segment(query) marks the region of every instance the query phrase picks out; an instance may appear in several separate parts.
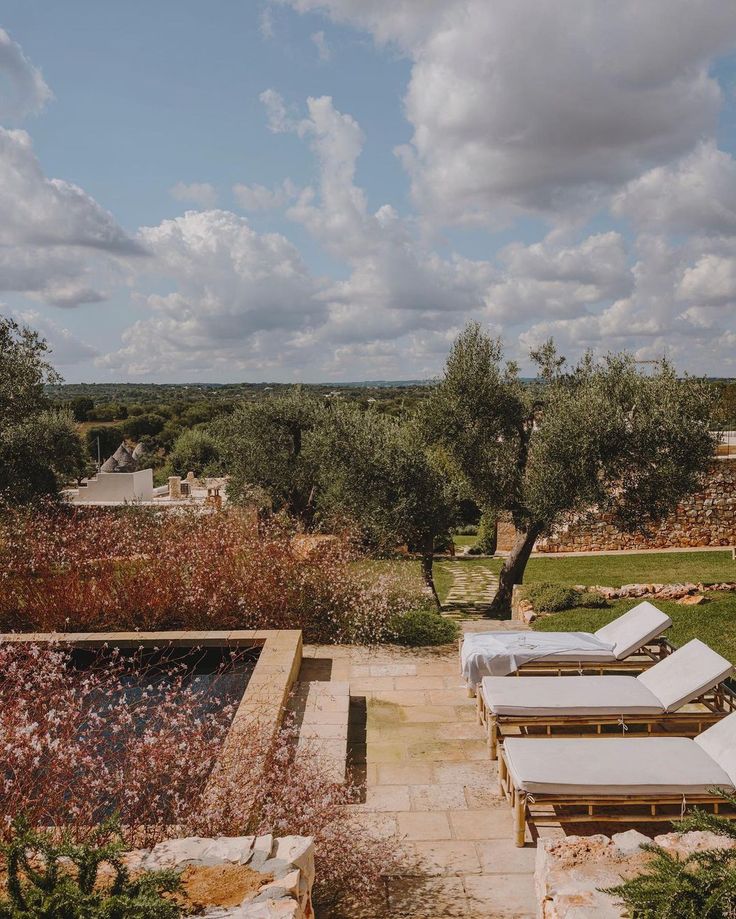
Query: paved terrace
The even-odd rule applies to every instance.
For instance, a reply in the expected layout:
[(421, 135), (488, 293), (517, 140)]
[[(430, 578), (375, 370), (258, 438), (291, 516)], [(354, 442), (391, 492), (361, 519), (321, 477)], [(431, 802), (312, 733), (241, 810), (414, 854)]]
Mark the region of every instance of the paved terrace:
[[(476, 723), (474, 700), (469, 699), (460, 677), (457, 648), (428, 649), (360, 648), (307, 645), (299, 678), (304, 692), (315, 682), (349, 683), (351, 700), (348, 742), (349, 759), (358, 779), (365, 775), (368, 797), (359, 807), (365, 821), (377, 834), (399, 834), (410, 866), (402, 876), (388, 878), (371, 903), (356, 904), (350, 914), (353, 919), (442, 919), (446, 917), (511, 917), (531, 919), (537, 914), (533, 893), (534, 843), (521, 850), (513, 845), (511, 810), (498, 791), (496, 763), (490, 763), (482, 730)], [(518, 627), (518, 623), (481, 621), (464, 622), (466, 630)]]

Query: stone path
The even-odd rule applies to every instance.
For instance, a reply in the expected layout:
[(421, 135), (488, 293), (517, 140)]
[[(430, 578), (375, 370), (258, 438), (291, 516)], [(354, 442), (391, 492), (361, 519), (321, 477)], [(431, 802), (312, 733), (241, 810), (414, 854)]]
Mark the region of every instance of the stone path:
[[(357, 779), (366, 778), (366, 802), (356, 806), (368, 827), (378, 835), (400, 835), (408, 867), (398, 876), (388, 878), (371, 902), (356, 903), (349, 913), (351, 919), (428, 919), (498, 917), (530, 919), (536, 915), (532, 878), (535, 850), (531, 843), (523, 850), (513, 846), (511, 810), (498, 791), (496, 765), (489, 760), (483, 732), (476, 722), (474, 701), (468, 698), (459, 673), (457, 647), (437, 649), (355, 648), (335, 646), (306, 646), (300, 677), (302, 687), (313, 681), (349, 681), (351, 702), (350, 712), (349, 761)], [(469, 628), (506, 628), (507, 623), (468, 623)]]
[(443, 605), (443, 611), (450, 614), (475, 615), (483, 615), (494, 597), (498, 584), (498, 578), (487, 566), (463, 561), (442, 561), (442, 566), (445, 571), (451, 574), (453, 581)]

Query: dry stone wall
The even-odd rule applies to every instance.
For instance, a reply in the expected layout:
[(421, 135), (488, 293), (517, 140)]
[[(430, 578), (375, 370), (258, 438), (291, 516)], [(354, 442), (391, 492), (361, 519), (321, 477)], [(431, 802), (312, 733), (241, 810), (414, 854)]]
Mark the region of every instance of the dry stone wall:
[[(640, 533), (626, 533), (617, 528), (607, 516), (585, 515), (558, 526), (551, 536), (537, 541), (535, 551), (548, 553), (578, 551), (605, 551), (635, 549), (735, 546), (736, 542), (736, 457), (715, 460), (704, 488), (680, 504), (675, 513), (666, 519), (648, 535)], [(513, 525), (505, 522), (499, 530), (499, 550), (508, 550), (513, 539)]]

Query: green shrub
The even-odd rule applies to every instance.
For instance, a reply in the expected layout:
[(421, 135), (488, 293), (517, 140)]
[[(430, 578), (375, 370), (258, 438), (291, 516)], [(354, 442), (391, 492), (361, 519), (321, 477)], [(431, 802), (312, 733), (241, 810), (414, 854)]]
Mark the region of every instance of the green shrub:
[(454, 528), (453, 531), (454, 534), (460, 536), (476, 536), (478, 533), (478, 525), (472, 524), (466, 524)]
[[(86, 844), (75, 843), (67, 836), (56, 842), (50, 834), (34, 831), (24, 819), (15, 820), (11, 842), (0, 845), (0, 854), (5, 860), (7, 872), (7, 898), (0, 898), (0, 919), (148, 919), (177, 919), (182, 914), (179, 906), (170, 899), (164, 899), (162, 894), (179, 892), (181, 884), (178, 874), (173, 871), (145, 872), (132, 880), (122, 860), (125, 849), (117, 821), (109, 820), (100, 825)], [(98, 872), (103, 865), (112, 870), (111, 879), (98, 884)]]
[(579, 595), (576, 605), (582, 608), (588, 608), (592, 609), (607, 608), (609, 605), (608, 600), (603, 596), (593, 591), (581, 591)]
[(458, 626), (454, 621), (444, 617), (436, 611), (424, 609), (417, 609), (395, 616), (390, 627), (396, 643), (408, 646), (441, 645), (456, 641), (458, 634)]
[[(643, 847), (654, 856), (641, 874), (605, 891), (619, 900), (626, 907), (627, 915), (641, 919), (731, 919), (736, 913), (736, 849), (718, 849), (695, 852), (682, 859), (653, 844)], [(728, 819), (695, 809), (674, 825), (678, 832), (696, 831), (709, 831), (719, 835), (736, 838), (736, 829)], [(732, 806), (736, 805), (736, 798), (729, 795), (722, 795)]]
[(531, 603), (534, 610), (544, 612), (556, 612), (571, 609), (579, 604), (580, 592), (570, 587), (546, 583), (539, 583), (528, 586), (524, 592), (525, 598)]

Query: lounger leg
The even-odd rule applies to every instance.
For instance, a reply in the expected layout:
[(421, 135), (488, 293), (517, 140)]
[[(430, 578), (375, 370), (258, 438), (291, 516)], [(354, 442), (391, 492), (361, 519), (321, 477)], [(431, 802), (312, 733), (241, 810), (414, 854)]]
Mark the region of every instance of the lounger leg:
[(498, 723), (496, 715), (490, 712), (487, 717), (488, 729), (488, 748), (491, 761), (497, 759), (498, 737)]
[(468, 698), (475, 698), (476, 696), (476, 691), (474, 687), (469, 682), (467, 685), (467, 694)]
[(526, 821), (526, 794), (517, 790), (514, 803), (514, 842), (517, 847), (523, 847), (525, 843)]
[(505, 758), (501, 756), (498, 762), (498, 776), (500, 789), (504, 797), (508, 797), (505, 785), (505, 781), (507, 774), (507, 768)]

